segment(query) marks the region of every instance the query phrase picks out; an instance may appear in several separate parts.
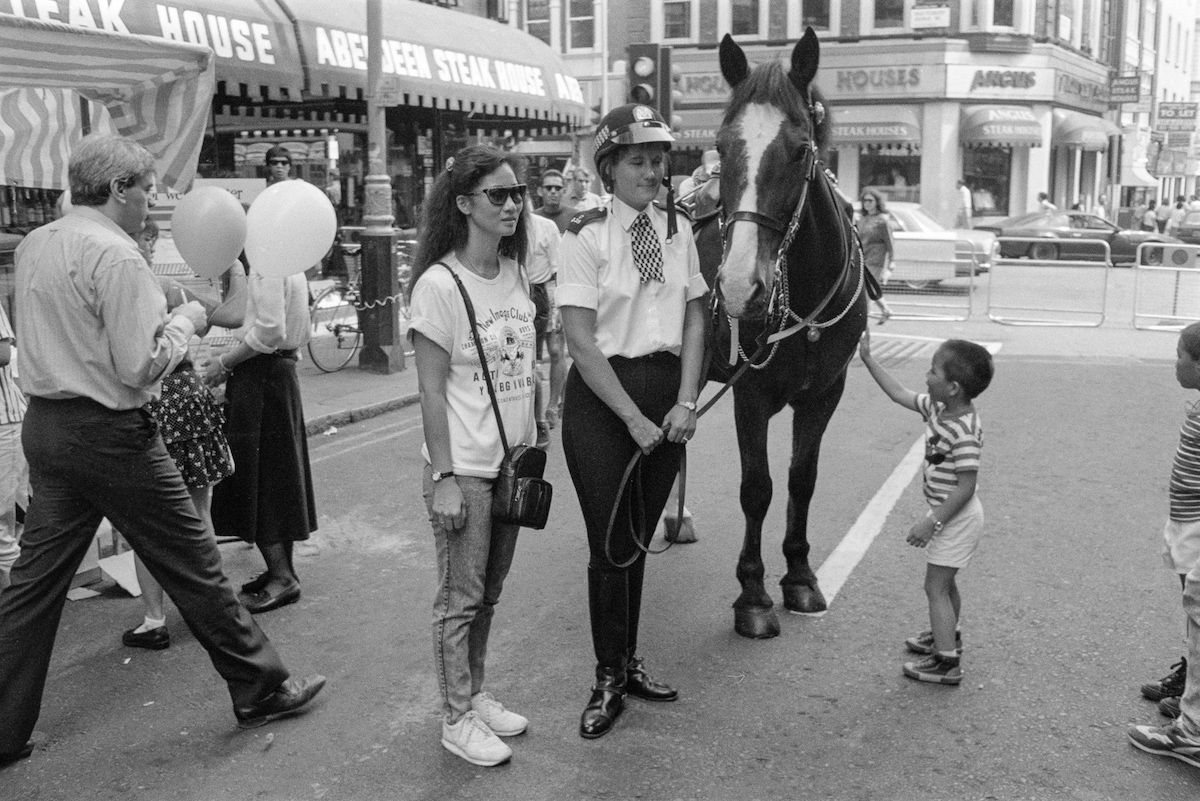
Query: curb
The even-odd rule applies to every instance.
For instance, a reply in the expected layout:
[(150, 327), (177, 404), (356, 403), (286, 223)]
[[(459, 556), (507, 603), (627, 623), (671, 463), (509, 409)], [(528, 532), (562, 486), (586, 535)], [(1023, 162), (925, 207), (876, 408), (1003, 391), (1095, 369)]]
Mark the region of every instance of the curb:
[(331, 426), (344, 425), (378, 416), (390, 411), (406, 407), (419, 402), (419, 392), (356, 408), (320, 415), (305, 421), (306, 433), (311, 436), (318, 434)]

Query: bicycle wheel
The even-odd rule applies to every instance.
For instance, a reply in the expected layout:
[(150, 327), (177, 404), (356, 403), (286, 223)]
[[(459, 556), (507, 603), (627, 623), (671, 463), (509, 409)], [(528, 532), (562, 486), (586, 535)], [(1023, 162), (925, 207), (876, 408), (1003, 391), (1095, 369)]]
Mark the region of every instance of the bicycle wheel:
[(314, 300), (310, 308), (310, 340), (308, 344), (308, 351), (315, 365), (324, 372), (335, 372), (346, 366), (353, 357), (361, 342), (361, 336), (355, 304), (356, 294), (346, 286), (333, 286), (320, 293)]

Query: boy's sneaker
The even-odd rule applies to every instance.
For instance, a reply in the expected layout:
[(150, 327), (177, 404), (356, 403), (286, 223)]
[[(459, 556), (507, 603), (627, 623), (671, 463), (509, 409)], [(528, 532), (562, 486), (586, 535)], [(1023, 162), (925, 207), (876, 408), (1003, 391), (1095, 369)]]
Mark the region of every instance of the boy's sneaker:
[(1180, 703), (1182, 699), (1178, 696), (1172, 696), (1163, 699), (1158, 702), (1157, 707), (1160, 713), (1166, 717), (1174, 719), (1179, 717), (1181, 713)]
[(1200, 741), (1186, 736), (1180, 729), (1178, 720), (1161, 727), (1142, 725), (1129, 726), (1127, 733), (1131, 743), (1136, 747), (1149, 753), (1173, 757), (1196, 767), (1200, 767)]
[(1159, 701), (1168, 697), (1182, 696), (1186, 682), (1187, 662), (1186, 658), (1182, 657), (1179, 661), (1171, 666), (1173, 672), (1160, 680), (1142, 685), (1141, 692), (1144, 697), (1153, 701)]
[(524, 733), (528, 725), (528, 719), (507, 709), (489, 693), (481, 692), (471, 697), (472, 709), (494, 734), (501, 737), (515, 736)]
[(945, 657), (938, 653), (927, 655), (924, 659), (904, 664), (903, 671), (905, 676), (924, 682), (937, 683), (949, 685), (957, 685), (961, 683), (962, 673), (959, 657)]
[(455, 724), (442, 723), (442, 744), (447, 750), (473, 764), (481, 766), (494, 766), (509, 760), (512, 755), (512, 750), (498, 738), (479, 717), (473, 709), (464, 715)]
[[(910, 652), (918, 654), (927, 655), (931, 654), (935, 652), (933, 631), (927, 630), (905, 640), (906, 647)], [(961, 653), (963, 646), (962, 635), (961, 631), (956, 630), (955, 635), (955, 648)]]

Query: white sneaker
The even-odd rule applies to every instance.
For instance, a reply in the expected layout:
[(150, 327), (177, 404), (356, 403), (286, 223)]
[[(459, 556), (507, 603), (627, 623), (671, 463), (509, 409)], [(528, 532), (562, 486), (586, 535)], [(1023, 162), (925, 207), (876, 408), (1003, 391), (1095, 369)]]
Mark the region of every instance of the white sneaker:
[(527, 718), (508, 710), (489, 693), (485, 692), (480, 692), (471, 697), (472, 707), (482, 721), (498, 736), (504, 737), (520, 735), (525, 732), (529, 722)]
[(474, 710), (462, 716), (455, 724), (448, 724), (443, 719), (442, 730), (442, 745), (452, 753), (475, 765), (484, 766), (495, 766), (509, 760), (513, 751), (497, 737), (487, 725), (483, 722)]

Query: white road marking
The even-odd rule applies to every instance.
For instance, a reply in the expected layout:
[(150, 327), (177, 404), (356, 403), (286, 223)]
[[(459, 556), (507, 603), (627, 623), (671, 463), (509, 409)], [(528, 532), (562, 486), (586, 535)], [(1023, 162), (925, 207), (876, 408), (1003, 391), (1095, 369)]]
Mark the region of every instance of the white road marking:
[(310, 465), (315, 465), (332, 458), (344, 455), (368, 446), (392, 440), (421, 429), (422, 425), (419, 417), (414, 420), (411, 419), (370, 431), (349, 436), (332, 445), (330, 451), (322, 447), (323, 452), (316, 456), (310, 457)]

